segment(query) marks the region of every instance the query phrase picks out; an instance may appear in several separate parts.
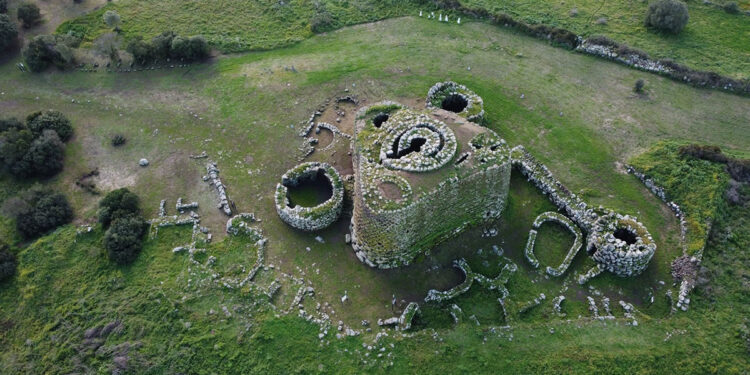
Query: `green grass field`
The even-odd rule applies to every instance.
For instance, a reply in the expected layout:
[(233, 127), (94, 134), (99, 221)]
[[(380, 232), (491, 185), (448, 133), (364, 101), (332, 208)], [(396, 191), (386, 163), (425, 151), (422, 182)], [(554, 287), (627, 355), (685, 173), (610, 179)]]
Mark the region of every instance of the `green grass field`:
[[(679, 229), (672, 213), (635, 178), (624, 173), (623, 164), (663, 140), (716, 144), (738, 156), (750, 151), (750, 103), (747, 98), (693, 88), (656, 76), (552, 47), (543, 42), (482, 23), (445, 24), (412, 17), (355, 26), (306, 39), (288, 48), (218, 58), (215, 62), (182, 69), (124, 73), (65, 73), (21, 74), (11, 63), (0, 66), (0, 112), (20, 117), (38, 109), (53, 108), (64, 112), (73, 122), (76, 134), (67, 149), (64, 172), (45, 183), (67, 194), (77, 211), (76, 225), (92, 221), (98, 197), (84, 192), (72, 184), (78, 176), (97, 167), (102, 173), (96, 184), (104, 191), (127, 186), (142, 196), (145, 217), (156, 217), (159, 201), (167, 198), (170, 210), (178, 197), (200, 202), (203, 221), (218, 238), (199, 259), (216, 256), (215, 273), (235, 276), (255, 260), (255, 248), (241, 239), (222, 236), (225, 219), (215, 208), (215, 193), (201, 180), (206, 162), (187, 157), (205, 151), (216, 161), (239, 211), (256, 213), (269, 240), (265, 261), (276, 268), (262, 271), (255, 286), (230, 291), (215, 284), (183, 254), (172, 254), (171, 249), (190, 240), (189, 230), (169, 230), (150, 240), (134, 265), (120, 268), (107, 263), (100, 231), (77, 237), (74, 224), (19, 249), (19, 275), (0, 288), (0, 373), (109, 372), (122, 343), (132, 346), (129, 365), (133, 373), (498, 373), (561, 373), (664, 373), (678, 369), (686, 373), (742, 373), (749, 367), (746, 337), (748, 305), (747, 211), (721, 206), (704, 257), (711, 280), (693, 294), (690, 312), (671, 315), (663, 292), (672, 287), (669, 264), (680, 252)], [(646, 224), (660, 246), (646, 274), (631, 280), (602, 274), (590, 286), (611, 298), (617, 321), (590, 321), (584, 297), (593, 290), (570, 285), (564, 306), (567, 318), (554, 317), (550, 300), (563, 288), (563, 281), (543, 279), (522, 260), (522, 251), (533, 217), (552, 208), (543, 196), (516, 175), (505, 216), (497, 225), (501, 236), (481, 239), (479, 228), (442, 246), (410, 268), (378, 272), (360, 263), (343, 240), (348, 218), (319, 233), (326, 243), (314, 241), (316, 235), (292, 230), (276, 216), (272, 195), (281, 175), (298, 162), (301, 124), (325, 99), (349, 92), (367, 103), (388, 99), (421, 105), (431, 84), (448, 78), (464, 84), (483, 97), (488, 125), (513, 145), (522, 144), (549, 167), (560, 180), (591, 203), (635, 215)], [(508, 283), (513, 311), (542, 291), (548, 300), (526, 314), (511, 313), (511, 329), (489, 329), (507, 323), (498, 318), (496, 295), (475, 287), (457, 302), (483, 325), (466, 320), (455, 328), (443, 309), (425, 305), (424, 319), (412, 338), (391, 334), (374, 345), (374, 333), (338, 341), (333, 326), (321, 344), (318, 326), (279, 311), (288, 307), (298, 285), (280, 274), (303, 276), (317, 291), (305, 308), (329, 302), (335, 311), (331, 319), (360, 329), (359, 322), (392, 316), (391, 297), (419, 302), (430, 288), (447, 289), (461, 281), (450, 262), (463, 255), (475, 271), (494, 276), (501, 260), (485, 252), (492, 243), (502, 246), (519, 269)], [(554, 264), (570, 246), (566, 233), (553, 227), (540, 231), (539, 258)], [(104, 339), (100, 350), (84, 337), (85, 330), (117, 320), (125, 327)], [(630, 300), (639, 310), (637, 327), (626, 325), (618, 299)], [(0, 194), (2, 201), (27, 185), (2, 176)], [(586, 270), (591, 262), (581, 251), (564, 280)], [(281, 280), (281, 294), (269, 300), (262, 294), (275, 278)], [(108, 143), (114, 133), (126, 134), (129, 143), (115, 150)], [(13, 222), (3, 219), (0, 234), (14, 242)], [(644, 304), (648, 289), (657, 288), (665, 280), (653, 305)], [(646, 96), (631, 93), (636, 79), (646, 80)], [(147, 169), (136, 164), (143, 156), (152, 162)], [(352, 303), (343, 306), (339, 299), (346, 292)], [(376, 355), (362, 347), (375, 345)]]
[[(553, 0), (536, 1), (528, 0), (497, 1), (493, 0), (460, 0), (460, 4), (472, 9), (483, 9), (492, 14), (506, 13), (521, 21), (533, 24), (541, 23), (564, 28), (582, 36), (605, 35), (617, 41), (645, 51), (655, 58), (668, 58), (695, 69), (713, 71), (736, 78), (749, 78), (750, 64), (750, 17), (744, 14), (729, 14), (721, 9), (693, 1), (689, 2), (690, 20), (685, 30), (679, 36), (657, 33), (647, 29), (643, 24), (648, 1), (617, 1), (583, 0), (572, 2)], [(298, 42), (313, 35), (309, 25), (318, 8), (311, 1), (297, 1), (281, 2), (269, 0), (246, 2), (232, 0), (210, 1), (176, 1), (117, 0), (100, 9), (62, 24), (57, 31), (62, 33), (72, 31), (83, 34), (85, 45), (109, 30), (100, 18), (107, 9), (117, 11), (122, 17), (122, 35), (127, 39), (140, 36), (148, 38), (170, 29), (182, 35), (204, 35), (211, 44), (223, 52), (234, 52), (276, 48)], [(331, 28), (336, 29), (345, 26), (387, 18), (417, 14), (419, 10), (433, 10), (433, 4), (416, 1), (322, 1), (318, 2), (331, 14)], [(750, 2), (739, 1), (740, 9), (750, 10)], [(461, 15), (452, 14), (453, 21)], [(578, 15), (570, 16), (574, 8)]]

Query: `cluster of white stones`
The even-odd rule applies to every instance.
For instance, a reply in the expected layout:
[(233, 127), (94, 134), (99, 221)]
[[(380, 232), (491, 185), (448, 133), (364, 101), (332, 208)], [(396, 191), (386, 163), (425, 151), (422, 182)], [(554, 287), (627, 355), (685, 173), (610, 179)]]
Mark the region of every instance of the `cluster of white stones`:
[[(587, 249), (595, 261), (608, 271), (622, 277), (637, 275), (645, 270), (655, 251), (656, 245), (644, 226), (633, 217), (612, 213), (608, 213), (597, 220), (588, 238)], [(635, 241), (626, 241), (616, 236), (617, 231), (625, 231), (630, 233)]]
[[(453, 158), (457, 149), (457, 142), (453, 132), (446, 124), (422, 114), (411, 113), (402, 109), (385, 123), (387, 134), (382, 143), (379, 156), (381, 164), (389, 169), (413, 172), (426, 172), (441, 168)], [(419, 150), (404, 154), (416, 139), (423, 139), (424, 143)]]
[[(285, 173), (282, 177), (282, 182), (276, 185), (275, 202), (277, 212), (283, 221), (295, 228), (307, 231), (316, 231), (327, 227), (338, 219), (341, 213), (343, 205), (344, 190), (343, 183), (339, 174), (332, 166), (326, 163), (308, 162), (299, 165)], [(317, 175), (321, 170), (330, 183), (332, 190), (332, 196), (324, 202), (314, 207), (291, 206), (288, 197), (288, 186), (296, 186), (306, 179), (310, 179)]]
[(463, 117), (470, 121), (477, 122), (481, 121), (484, 115), (483, 101), (481, 97), (463, 85), (450, 81), (439, 82), (434, 85), (428, 90), (427, 103), (427, 108), (442, 108), (445, 99), (453, 95), (458, 95), (468, 102), (466, 106), (458, 115)]
[(541, 304), (545, 299), (546, 301), (546, 296), (544, 293), (540, 293), (539, 295), (532, 300), (527, 302), (524, 304), (522, 306), (519, 310), (519, 314), (522, 314)]

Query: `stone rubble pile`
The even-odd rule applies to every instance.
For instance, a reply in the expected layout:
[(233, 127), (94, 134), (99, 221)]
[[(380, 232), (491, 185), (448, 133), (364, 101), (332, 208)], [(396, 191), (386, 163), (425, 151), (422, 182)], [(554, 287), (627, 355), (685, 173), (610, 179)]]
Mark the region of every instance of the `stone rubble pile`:
[(215, 162), (209, 162), (206, 167), (208, 175), (204, 177), (204, 181), (208, 181), (210, 185), (214, 186), (217, 192), (219, 200), (217, 207), (228, 216), (232, 216), (232, 210), (226, 190), (225, 186), (219, 177), (219, 170)]

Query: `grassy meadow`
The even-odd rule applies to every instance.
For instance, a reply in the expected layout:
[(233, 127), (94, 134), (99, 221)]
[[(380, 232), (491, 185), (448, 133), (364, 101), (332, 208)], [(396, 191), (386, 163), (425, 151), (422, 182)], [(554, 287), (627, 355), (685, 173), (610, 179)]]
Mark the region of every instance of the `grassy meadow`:
[[(668, 264), (682, 252), (676, 218), (638, 180), (624, 172), (624, 164), (662, 140), (715, 144), (734, 154), (746, 154), (750, 147), (750, 99), (697, 89), (657, 76), (552, 47), (543, 42), (477, 21), (450, 25), (413, 16), (354, 26), (312, 37), (303, 26), (287, 34), (296, 44), (287, 48), (222, 57), (186, 68), (126, 73), (49, 72), (35, 75), (21, 73), (11, 64), (0, 65), (0, 112), (20, 117), (36, 110), (50, 108), (62, 111), (72, 120), (76, 133), (66, 150), (65, 171), (44, 183), (66, 193), (76, 209), (76, 224), (92, 223), (98, 198), (75, 187), (76, 177), (98, 167), (97, 185), (103, 192), (126, 186), (140, 195), (146, 218), (157, 216), (159, 201), (164, 198), (171, 213), (177, 198), (200, 202), (202, 221), (218, 237), (203, 256), (218, 258), (213, 273), (234, 276), (256, 259), (254, 244), (222, 234), (226, 218), (215, 207), (215, 194), (202, 179), (206, 161), (188, 158), (205, 150), (221, 170), (221, 176), (240, 212), (255, 212), (267, 237), (266, 262), (275, 266), (261, 272), (254, 286), (233, 290), (222, 288), (183, 254), (172, 254), (171, 249), (190, 240), (189, 230), (171, 229), (148, 241), (138, 260), (131, 266), (117, 267), (107, 263), (99, 229), (80, 237), (72, 224), (19, 249), (19, 274), (0, 288), (0, 373), (110, 372), (127, 342), (129, 370), (135, 373), (480, 373), (559, 373), (561, 368), (574, 373), (663, 373), (678, 369), (686, 373), (742, 373), (748, 368), (747, 341), (747, 247), (750, 243), (747, 210), (719, 206), (714, 234), (707, 243), (705, 266), (714, 277), (694, 294), (690, 312), (671, 314), (664, 293), (673, 287)], [(389, 99), (418, 106), (433, 83), (449, 79), (464, 84), (483, 97), (488, 125), (512, 145), (523, 144), (564, 183), (590, 203), (637, 215), (660, 245), (648, 271), (633, 280), (602, 275), (583, 288), (570, 281), (593, 265), (582, 250), (562, 280), (546, 278), (521, 258), (532, 219), (553, 206), (516, 173), (506, 213), (494, 226), (501, 232), (498, 237), (481, 238), (481, 227), (443, 245), (412, 267), (379, 272), (360, 263), (344, 240), (348, 218), (317, 234), (296, 232), (279, 220), (273, 205), (273, 193), (280, 176), (299, 161), (302, 125), (327, 98), (355, 94), (363, 104)], [(512, 261), (520, 267), (508, 282), (511, 323), (500, 318), (496, 294), (475, 286), (455, 303), (483, 324), (466, 319), (456, 327), (443, 307), (427, 305), (412, 337), (395, 332), (375, 343), (374, 333), (338, 340), (335, 326), (319, 341), (319, 327), (282, 311), (288, 308), (299, 284), (283, 274), (305, 278), (316, 290), (304, 305), (314, 311), (316, 303), (331, 304), (331, 319), (360, 330), (360, 321), (392, 317), (391, 299), (420, 302), (430, 288), (448, 289), (462, 280), (450, 262), (463, 255), (475, 271), (494, 277), (504, 262)], [(560, 262), (573, 240), (559, 227), (544, 225), (539, 235), (537, 256), (546, 264)], [(585, 296), (610, 296), (617, 320), (590, 320)], [(147, 2), (120, 0), (107, 7), (122, 7), (124, 33), (158, 33), (161, 20), (128, 29), (126, 7)], [(86, 338), (86, 330), (117, 320), (123, 326), (107, 337)], [(31, 184), (0, 177), (0, 201)], [(639, 326), (628, 325), (617, 302), (620, 298), (636, 305)], [(519, 307), (543, 291), (548, 299), (527, 314), (518, 314)], [(565, 293), (564, 319), (553, 314), (551, 298)], [(17, 242), (11, 220), (1, 220), (0, 235)], [(114, 150), (108, 141), (117, 132), (129, 138), (123, 147)], [(263, 292), (277, 278), (282, 286), (278, 296), (265, 298)], [(638, 78), (646, 81), (646, 94), (636, 95), (631, 89)], [(505, 249), (502, 258), (488, 252), (493, 244)], [(143, 156), (152, 162), (147, 169), (136, 164)], [(260, 40), (257, 49), (280, 45)], [(654, 304), (647, 303), (650, 290), (656, 296)], [(346, 293), (351, 302), (343, 305), (339, 299)]]

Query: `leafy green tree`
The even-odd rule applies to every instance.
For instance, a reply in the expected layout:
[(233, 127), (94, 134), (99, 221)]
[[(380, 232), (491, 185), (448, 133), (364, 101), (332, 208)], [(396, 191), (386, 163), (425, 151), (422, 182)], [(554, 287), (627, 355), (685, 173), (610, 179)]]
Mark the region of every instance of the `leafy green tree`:
[(2, 133), (11, 129), (20, 130), (24, 128), (24, 124), (16, 118), (15, 117), (12, 117), (8, 118), (0, 118), (0, 133)]
[(137, 216), (128, 216), (115, 219), (112, 223), (111, 227), (106, 231), (104, 239), (104, 245), (108, 252), (109, 258), (114, 262), (121, 265), (132, 263), (137, 257), (142, 248), (143, 236), (145, 233), (146, 224), (143, 219)]
[(152, 38), (151, 44), (153, 49), (153, 55), (154, 59), (158, 59), (165, 60), (169, 57), (173, 39), (177, 36), (173, 31), (166, 31)]
[(27, 116), (26, 121), (27, 126), (36, 136), (47, 130), (54, 130), (62, 141), (68, 141), (73, 134), (73, 130), (71, 122), (65, 115), (58, 111), (54, 110), (43, 111), (37, 111)]
[(126, 188), (122, 188), (109, 192), (100, 202), (98, 215), (99, 221), (105, 228), (110, 226), (111, 223), (117, 219), (133, 216), (137, 216), (140, 214), (139, 201), (139, 197)]
[(23, 172), (20, 172), (21, 176), (27, 177), (34, 176), (48, 177), (56, 174), (61, 171), (63, 167), (64, 149), (64, 144), (59, 138), (56, 132), (52, 130), (45, 130), (42, 134), (31, 143), (31, 146), (22, 159), (22, 165), (27, 169)]
[(26, 207), (17, 214), (16, 221), (17, 230), (23, 237), (28, 239), (37, 237), (71, 221), (73, 216), (73, 212), (65, 196), (37, 186), (30, 189), (22, 193), (21, 199), (26, 203)]
[(8, 0), (0, 0), (0, 13), (4, 14), (8, 12)]
[(5, 14), (0, 14), (0, 51), (3, 51), (16, 43), (18, 35), (18, 30), (16, 24), (12, 22), (9, 16)]
[(170, 55), (176, 59), (182, 59), (186, 61), (194, 61), (203, 59), (208, 56), (208, 44), (202, 36), (195, 36), (190, 38), (186, 38), (179, 36), (173, 38), (170, 50)]
[(18, 20), (22, 21), (24, 27), (29, 28), (33, 26), (40, 21), (41, 17), (40, 9), (36, 4), (32, 3), (23, 3), (18, 7), (17, 12), (17, 16)]
[(129, 42), (126, 48), (127, 51), (132, 54), (135, 62), (140, 65), (144, 65), (154, 60), (155, 54), (154, 47), (149, 43), (145, 41), (140, 37), (137, 37)]
[(677, 34), (684, 29), (689, 19), (688, 9), (686, 4), (677, 0), (659, 0), (650, 4), (648, 8), (645, 21), (645, 25), (660, 30)]
[(81, 40), (76, 37), (71, 35), (38, 35), (31, 40), (23, 52), (23, 56), (26, 63), (31, 70), (35, 72), (40, 72), (46, 69), (51, 65), (54, 65), (61, 69), (72, 65), (74, 61), (73, 50)]

